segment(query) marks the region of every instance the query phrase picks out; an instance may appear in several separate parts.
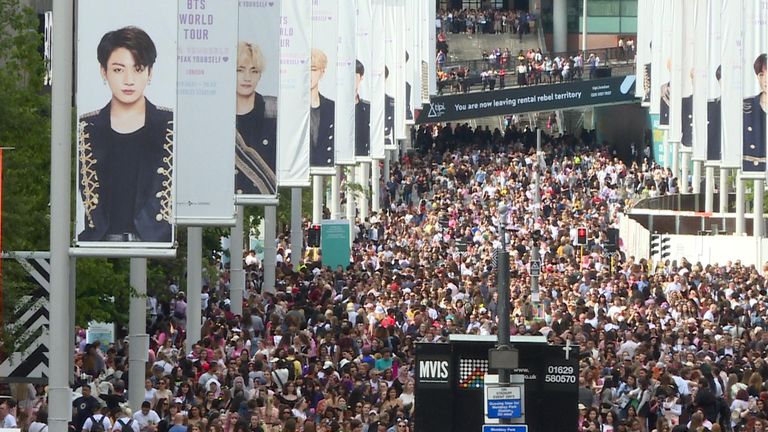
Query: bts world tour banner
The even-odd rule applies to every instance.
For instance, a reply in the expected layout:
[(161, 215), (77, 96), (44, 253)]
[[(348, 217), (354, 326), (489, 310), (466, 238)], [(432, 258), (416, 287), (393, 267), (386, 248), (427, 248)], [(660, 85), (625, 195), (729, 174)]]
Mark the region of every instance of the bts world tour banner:
[(235, 96), (231, 90), (235, 85), (235, 70), (237, 42), (237, 3), (220, 1), (192, 2), (181, 0), (178, 6), (178, 100), (177, 141), (181, 143), (177, 152), (177, 170), (176, 219), (178, 224), (195, 225), (234, 225), (234, 195), (228, 192), (233, 190), (234, 184), (235, 136)]
[(239, 33), (235, 56), (236, 64), (231, 65), (236, 72), (235, 96), (236, 122), (234, 174), (234, 192), (238, 204), (258, 204), (277, 203), (277, 140), (280, 67), (280, 2), (240, 1), (239, 6)]
[(173, 246), (175, 217), (175, 119), (177, 76), (177, 30), (178, 14), (176, 1), (126, 0), (105, 2), (100, 0), (80, 0), (78, 10), (78, 22), (88, 24), (79, 26), (77, 33), (77, 156), (76, 245), (82, 248), (169, 248)]
[(310, 184), (309, 164), (310, 118), (310, 72), (311, 8), (307, 7), (305, 0), (283, 0), (278, 3), (282, 5), (280, 25), (280, 77), (279, 81), (280, 97), (278, 108), (279, 119), (278, 126), (278, 141), (280, 149), (278, 153), (278, 181), (281, 186), (290, 187), (304, 187)]
[(373, 63), (372, 62), (372, 7), (371, 0), (357, 0), (356, 38), (355, 87), (355, 161), (369, 162), (371, 158), (371, 100)]
[(322, 175), (334, 175), (336, 131), (336, 104), (341, 102), (337, 100), (337, 60), (339, 27), (338, 16), (339, 0), (313, 0), (311, 4), (312, 16), (312, 40), (311, 63), (310, 96), (310, 161), (311, 174)]
[(766, 112), (768, 108), (768, 97), (766, 71), (766, 51), (768, 51), (768, 26), (766, 22), (768, 18), (768, 1), (763, 0), (745, 2), (743, 39), (744, 54), (742, 106), (742, 152), (743, 158), (742, 169), (744, 174), (751, 178), (764, 179), (766, 174), (766, 117)]

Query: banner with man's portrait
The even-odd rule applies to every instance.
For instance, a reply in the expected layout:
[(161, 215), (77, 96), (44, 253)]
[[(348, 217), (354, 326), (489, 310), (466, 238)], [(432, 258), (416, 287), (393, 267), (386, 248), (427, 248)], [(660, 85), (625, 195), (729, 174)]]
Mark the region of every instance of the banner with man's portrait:
[(436, 29), (435, 25), (436, 13), (436, 0), (423, 0), (418, 3), (421, 9), (421, 22), (419, 39), (421, 43), (421, 56), (422, 64), (421, 77), (422, 85), (421, 100), (419, 104), (419, 110), (424, 103), (429, 103), (429, 95), (436, 95)]
[(414, 124), (414, 111), (416, 90), (418, 89), (417, 84), (419, 77), (416, 72), (420, 66), (420, 58), (418, 48), (417, 30), (416, 27), (418, 19), (418, 10), (416, 2), (404, 2), (403, 9), (404, 20), (402, 23), (404, 40), (405, 60), (404, 66), (405, 84), (405, 124), (410, 125)]
[[(304, 0), (282, 0), (275, 4), (281, 4), (280, 33), (279, 45), (280, 49), (280, 64), (279, 87), (280, 100), (278, 106), (278, 141), (279, 145), (277, 170), (278, 184), (285, 187), (305, 187), (310, 185), (310, 136), (311, 124), (310, 101), (311, 65), (312, 12)], [(253, 26), (260, 26), (258, 20)]]
[(77, 178), (76, 223), (75, 235), (77, 246), (83, 248), (168, 248), (174, 245), (175, 203), (175, 124), (177, 69), (177, 2), (158, 2), (151, 0), (119, 0), (107, 2), (96, 0), (81, 0), (78, 7), (77, 76), (76, 112), (78, 121), (76, 166)]
[(658, 70), (659, 82), (659, 127), (661, 129), (668, 129), (670, 116), (670, 84), (671, 74), (673, 41), (676, 32), (680, 32), (680, 29), (674, 29), (673, 0), (662, 0), (663, 10), (660, 17), (661, 25), (661, 37), (653, 41), (659, 40), (660, 58), (660, 63), (654, 69), (654, 75)]
[(371, 97), (372, 89), (372, 62), (373, 54), (372, 41), (373, 37), (372, 32), (372, 0), (357, 0), (356, 31), (355, 86), (355, 161), (370, 162), (371, 158), (372, 116), (372, 101)]
[(668, 139), (671, 142), (681, 142), (682, 134), (682, 120), (681, 116), (682, 106), (682, 92), (684, 87), (683, 70), (683, 64), (684, 60), (683, 48), (686, 29), (686, 20), (685, 15), (692, 15), (683, 13), (683, 6), (681, 2), (672, 2), (672, 27), (678, 30), (671, 33), (668, 64), (669, 72), (669, 83), (667, 91), (669, 102), (669, 115), (668, 120), (669, 124)]
[(706, 65), (708, 72), (707, 83), (707, 161), (709, 165), (719, 165), (721, 159), (722, 123), (721, 103), (722, 83), (721, 79), (722, 71), (722, 50), (722, 35), (721, 26), (722, 0), (708, 0), (708, 55), (706, 61)]
[(398, 149), (395, 135), (397, 106), (399, 105), (397, 101), (398, 93), (397, 88), (398, 80), (397, 76), (398, 72), (397, 61), (399, 57), (396, 45), (396, 35), (399, 30), (399, 26), (396, 14), (396, 6), (394, 1), (389, 1), (384, 3), (384, 47), (385, 69), (385, 150), (394, 150)]
[[(380, 54), (386, 52), (385, 15), (385, 0), (362, 0), (363, 2), (370, 1), (371, 14), (370, 51), (370, 70), (367, 74), (370, 80), (371, 119), (370, 124), (370, 150), (371, 158), (375, 160), (383, 160), (385, 156), (385, 143), (387, 139), (391, 139), (391, 126), (387, 126), (387, 120), (386, 115), (389, 111), (389, 98), (386, 93), (386, 62), (385, 55)], [(375, 56), (371, 53), (380, 53)]]
[(669, 0), (652, 0), (653, 4), (653, 10), (657, 11), (652, 22), (652, 36), (649, 45), (651, 61), (651, 65), (648, 71), (650, 75), (650, 99), (649, 114), (660, 114), (661, 98), (661, 86), (662, 84), (660, 70), (663, 69), (662, 50), (662, 40), (665, 35), (663, 31), (663, 23), (662, 16), (670, 12), (667, 6)]
[(766, 114), (768, 110), (768, 94), (766, 74), (766, 54), (768, 50), (768, 34), (766, 21), (768, 17), (768, 1), (751, 1), (744, 4), (744, 17), (743, 40), (744, 54), (743, 65), (742, 122), (742, 171), (747, 177), (761, 179), (765, 178), (766, 172)]
[(695, 21), (693, 35), (692, 61), (691, 65), (693, 72), (692, 111), (693, 116), (692, 139), (692, 161), (707, 161), (708, 125), (709, 77), (710, 73), (709, 60), (709, 28), (710, 22), (709, 15), (709, 0), (695, 0)]
[(650, 102), (650, 78), (651, 48), (653, 29), (654, 12), (653, 7), (654, 0), (638, 0), (637, 18), (636, 63), (636, 77), (635, 96), (640, 99), (643, 106), (648, 106)]
[(336, 165), (355, 165), (356, 101), (356, 29), (357, 11), (356, 0), (353, 0), (338, 9), (337, 22), (338, 22), (337, 81), (335, 160)]
[(682, 14), (682, 39), (680, 43), (682, 54), (681, 52), (680, 70), (678, 75), (681, 82), (680, 91), (680, 119), (682, 151), (689, 152), (693, 152), (693, 108), (694, 86), (694, 79), (695, 31), (697, 18), (696, 11), (699, 7), (699, 3), (705, 3), (705, 1), (693, 0), (690, 5), (690, 9)]
[(310, 170), (313, 175), (334, 175), (336, 132), (337, 74), (337, 59), (339, 26), (338, 17), (339, 0), (313, 0), (311, 4), (312, 16), (312, 39), (311, 62), (310, 95)]
[(406, 121), (408, 117), (407, 113), (410, 108), (407, 96), (408, 86), (407, 81), (406, 65), (408, 53), (404, 28), (404, 23), (406, 22), (405, 9), (405, 0), (393, 0), (395, 11), (395, 19), (396, 27), (392, 28), (395, 33), (395, 65), (396, 73), (394, 77), (396, 86), (395, 105), (395, 121), (394, 136), (396, 140), (404, 140), (406, 137)]
[(743, 38), (744, 12), (742, 0), (722, 0), (722, 22), (721, 67), (722, 85), (721, 108), (722, 131), (721, 150), (721, 166), (729, 168), (742, 168), (742, 162), (743, 88), (743, 71), (746, 66), (744, 53)]
[(236, 84), (237, 23), (238, 9), (237, 2), (191, 2), (181, 0), (179, 4), (178, 23), (178, 113), (176, 125), (178, 141), (176, 177), (177, 181), (176, 204), (176, 220), (178, 224), (193, 225), (232, 225), (235, 221), (235, 195), (223, 192), (234, 190), (235, 144), (235, 95), (231, 90)]
[(236, 125), (234, 172), (234, 192), (236, 201), (239, 205), (276, 203), (277, 197), (277, 179), (280, 61), (280, 33), (281, 17), (280, 2), (240, 1), (239, 6), (239, 20), (238, 40), (232, 68), (236, 71), (235, 95)]

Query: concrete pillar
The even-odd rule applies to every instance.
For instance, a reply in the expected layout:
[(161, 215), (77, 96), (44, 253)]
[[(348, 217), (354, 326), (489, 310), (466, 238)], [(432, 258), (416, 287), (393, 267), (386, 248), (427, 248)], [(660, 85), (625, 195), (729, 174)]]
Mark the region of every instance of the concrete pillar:
[(313, 175), (312, 178), (312, 191), (313, 189), (312, 198), (312, 223), (318, 225), (321, 223), (323, 214), (323, 176)]
[[(194, 344), (198, 342), (201, 338), (202, 315), (201, 310), (202, 274), (202, 228), (189, 226), (187, 230), (187, 285), (186, 346), (187, 352), (191, 352)], [(231, 296), (232, 307), (234, 310), (236, 299)]]
[(302, 223), (303, 222), (302, 213), (302, 188), (291, 188), (291, 237), (290, 235), (292, 255), (294, 264), (297, 264), (300, 257), (303, 257), (303, 237), (304, 239)]
[(745, 180), (737, 175), (736, 182), (736, 212), (735, 231), (735, 235), (745, 235), (745, 190), (744, 186)]
[(567, 51), (567, 38), (568, 34), (567, 27), (567, 0), (553, 0), (553, 51), (556, 53), (562, 53)]
[(692, 183), (693, 193), (697, 194), (701, 192), (702, 169), (703, 163), (702, 161), (694, 161), (693, 164)]
[(670, 155), (671, 159), (671, 164), (670, 164), (673, 176), (678, 178), (678, 184), (681, 184), (680, 180), (680, 143), (678, 142), (670, 141), (671, 153)]
[(380, 198), (381, 200), (380, 191), (380, 187), (381, 169), (379, 160), (373, 160), (371, 164), (371, 208), (374, 213), (378, 213), (380, 210)]
[(361, 220), (366, 221), (369, 216), (369, 198), (368, 198), (371, 188), (369, 184), (370, 182), (370, 163), (364, 162), (360, 164), (360, 170), (361, 174), (359, 182), (363, 188), (363, 192), (360, 197), (358, 206), (359, 206)]
[[(357, 194), (348, 188), (346, 191), (346, 219), (354, 223), (356, 212), (355, 201), (356, 197), (354, 196)], [(355, 183), (356, 179), (355, 167), (352, 167), (348, 173), (347, 180), (348, 184)]]
[[(268, 205), (264, 207), (264, 258), (263, 262), (264, 268), (264, 278), (262, 288), (262, 292), (275, 293), (276, 265), (276, 238), (277, 216), (277, 205)], [(296, 263), (301, 256), (300, 247), (298, 252), (295, 256), (292, 249), (292, 262)]]
[(242, 313), (242, 302), (236, 302), (235, 299), (242, 299), (245, 288), (245, 273), (243, 269), (244, 216), (244, 206), (237, 206), (236, 211), (236, 222), (235, 226), (231, 228), (230, 237), (230, 293), (231, 311), (236, 314)]
[(728, 195), (729, 191), (728, 180), (729, 169), (724, 167), (720, 167), (719, 190), (719, 213), (728, 213)]
[[(147, 262), (146, 258), (130, 258), (130, 283), (136, 294), (131, 296), (129, 306), (129, 368), (133, 372), (129, 374), (128, 391), (129, 402), (132, 410), (139, 410), (144, 397), (144, 381), (146, 377), (146, 364), (148, 360), (149, 342), (149, 337), (146, 333), (146, 298)], [(52, 370), (55, 365), (51, 365)]]
[(714, 197), (714, 192), (715, 174), (714, 176), (715, 166), (705, 166), (705, 212), (713, 213)]
[(340, 185), (344, 170), (342, 166), (336, 164), (335, 169), (335, 174), (331, 178), (330, 206), (331, 218), (335, 219), (339, 218), (341, 213), (340, 204)]
[(689, 190), (689, 167), (691, 159), (691, 152), (684, 151), (681, 155), (682, 159), (681, 168), (680, 180), (679, 184), (681, 193), (687, 194)]

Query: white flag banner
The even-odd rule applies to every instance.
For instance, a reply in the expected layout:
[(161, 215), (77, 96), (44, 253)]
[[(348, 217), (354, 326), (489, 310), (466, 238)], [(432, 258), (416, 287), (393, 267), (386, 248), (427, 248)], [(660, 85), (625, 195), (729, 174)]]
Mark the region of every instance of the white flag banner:
[(722, 69), (721, 65), (722, 35), (721, 26), (722, 0), (709, 0), (708, 9), (708, 54), (706, 66), (708, 70), (707, 103), (707, 160), (709, 164), (719, 166), (721, 158), (722, 125), (721, 98), (722, 83), (721, 76)]
[(671, 68), (673, 60), (673, 41), (676, 33), (680, 33), (681, 29), (674, 29), (674, 14), (673, 7), (675, 0), (662, 0), (663, 11), (660, 17), (661, 25), (661, 36), (659, 40), (660, 52), (660, 62), (658, 66), (654, 65), (654, 73), (658, 72), (660, 88), (659, 105), (659, 127), (662, 129), (668, 129), (670, 116), (670, 92)]
[(635, 96), (640, 99), (643, 106), (648, 106), (650, 99), (650, 76), (651, 54), (651, 46), (653, 34), (653, 18), (654, 20), (653, 0), (638, 0), (637, 18), (636, 63), (636, 77)]
[(683, 32), (679, 43), (681, 51), (680, 71), (674, 73), (679, 73), (680, 87), (680, 103), (679, 118), (680, 116), (681, 151), (686, 152), (692, 152), (693, 126), (693, 103), (694, 81), (694, 68), (696, 11), (699, 3), (704, 3), (697, 0), (693, 0), (690, 4), (691, 8), (685, 11), (680, 10), (683, 6), (679, 1), (674, 12), (682, 14), (681, 19), (676, 18), (679, 23), (682, 19), (682, 26)]
[(744, 13), (742, 0), (722, 0), (722, 44), (721, 48), (722, 74), (722, 96), (721, 100), (722, 140), (721, 146), (722, 152), (721, 163), (723, 167), (734, 168), (742, 168), (742, 150), (743, 76), (744, 65), (743, 36), (742, 30)]
[(277, 185), (279, 104), (280, 64), (281, 14), (279, 2), (245, 2), (239, 2), (239, 25), (237, 51), (235, 55), (237, 80), (236, 91), (237, 96), (236, 149), (234, 165), (235, 195), (236, 202), (241, 205), (272, 204), (277, 203)]
[(682, 2), (677, 1), (672, 3), (672, 16), (673, 28), (678, 29), (671, 34), (671, 55), (669, 60), (670, 66), (670, 80), (669, 97), (670, 99), (669, 140), (675, 142), (681, 142), (682, 136), (682, 101), (686, 88), (690, 91), (690, 78), (684, 79), (683, 74), (684, 64), (686, 56), (683, 51), (687, 30), (687, 22), (692, 20), (693, 13), (685, 14), (692, 18), (687, 19), (684, 15)]
[(355, 160), (366, 162), (371, 161), (371, 136), (373, 132), (371, 125), (372, 76), (373, 68), (372, 62), (373, 56), (372, 42), (373, 38), (372, 31), (373, 20), (372, 13), (372, 0), (357, 0), (356, 39), (356, 50), (355, 83), (356, 87), (355, 102)]
[(436, 49), (437, 29), (435, 24), (437, 19), (436, 14), (436, 0), (423, 0), (419, 2), (426, 12), (425, 21), (426, 26), (424, 30), (427, 32), (423, 37), (423, 41), (426, 45), (424, 51), (426, 62), (428, 85), (428, 94), (422, 97), (422, 103), (429, 103), (429, 95), (437, 95)]
[[(79, 248), (126, 248), (137, 251), (141, 249), (172, 248), (174, 244), (175, 204), (175, 115), (177, 103), (177, 41), (178, 3), (149, 0), (123, 0), (106, 2), (99, 0), (81, 0), (78, 7), (77, 52), (77, 160), (76, 243)], [(196, 28), (193, 35), (202, 37), (207, 29)]]
[[(183, 0), (179, 2), (178, 31), (178, 114), (176, 124), (177, 142), (181, 143), (177, 151), (177, 168), (176, 219), (178, 224), (195, 225), (233, 225), (235, 220), (235, 205), (234, 194), (226, 192), (234, 190), (235, 145), (235, 95), (232, 90), (236, 85), (236, 70), (238, 30), (238, 5), (233, 2), (209, 2), (204, 5)], [(274, 178), (274, 160), (272, 166)]]
[(708, 114), (707, 110), (709, 78), (710, 72), (708, 47), (709, 49), (709, 0), (696, 0), (694, 8), (695, 21), (693, 35), (692, 61), (691, 66), (693, 73), (692, 106), (693, 123), (692, 132), (692, 160), (697, 161), (707, 161), (708, 123)]
[(406, 21), (405, 12), (405, 0), (393, 0), (395, 7), (395, 20), (396, 26), (391, 30), (395, 32), (395, 67), (396, 71), (395, 78), (396, 91), (395, 100), (395, 125), (394, 134), (396, 140), (404, 140), (406, 137), (406, 125), (407, 113), (410, 109), (409, 102), (407, 96), (408, 89), (406, 69), (406, 33), (403, 28)]
[(357, 13), (356, 0), (347, 0), (351, 5), (345, 3), (343, 7), (339, 7), (337, 20), (338, 28), (337, 84), (335, 159), (335, 163), (339, 165), (355, 165), (355, 138), (356, 90), (355, 86), (356, 74), (356, 25)]
[(416, 2), (410, 1), (406, 1), (403, 5), (403, 19), (402, 23), (404, 28), (403, 37), (405, 56), (404, 70), (405, 80), (405, 122), (408, 126), (414, 124), (414, 99), (416, 95), (416, 81), (418, 77), (416, 72), (420, 63), (419, 56), (417, 49), (418, 44), (416, 24), (418, 17), (418, 8)]
[[(312, 20), (311, 9), (306, 7), (306, 2), (302, 0), (281, 0), (280, 43), (280, 65), (279, 88), (280, 97), (278, 109), (278, 142), (280, 150), (278, 154), (278, 182), (281, 187), (305, 187), (310, 185), (309, 147), (310, 133), (311, 36)], [(257, 22), (254, 26), (262, 25)]]
[(396, 61), (398, 57), (396, 49), (396, 33), (400, 31), (396, 14), (396, 6), (395, 1), (387, 1), (384, 5), (384, 47), (385, 69), (385, 120), (384, 124), (385, 128), (385, 150), (394, 150), (398, 149), (395, 136), (397, 105), (396, 99), (398, 95), (397, 86), (398, 81), (397, 76), (398, 69)]
[(742, 120), (743, 156), (742, 171), (747, 177), (762, 179), (766, 174), (766, 109), (768, 105), (768, 95), (766, 88), (766, 53), (768, 38), (766, 27), (768, 1), (746, 1), (744, 7), (744, 21), (743, 40), (744, 54), (742, 106), (743, 110)]
[(390, 105), (390, 98), (386, 93), (386, 62), (385, 55), (380, 55), (386, 51), (385, 16), (385, 0), (371, 0), (371, 27), (370, 38), (371, 52), (370, 69), (367, 73), (370, 80), (370, 106), (371, 110), (370, 129), (370, 150), (371, 158), (375, 160), (383, 160), (385, 156), (385, 144), (387, 139), (391, 140), (392, 126), (387, 123), (386, 115), (390, 113), (390, 118), (394, 114), (389, 112), (389, 106), (394, 107), (393, 101)]
[(649, 113), (660, 115), (661, 97), (661, 88), (662, 84), (660, 70), (664, 67), (662, 53), (662, 39), (664, 38), (663, 25), (663, 17), (668, 11), (667, 7), (668, 0), (652, 0), (653, 4), (653, 10), (656, 12), (652, 21), (653, 32), (652, 33), (652, 39), (649, 45), (651, 53), (651, 65), (648, 72), (650, 75), (650, 102)]
[(312, 37), (310, 103), (311, 110), (310, 131), (310, 170), (313, 175), (334, 175), (336, 131), (337, 79), (337, 62), (339, 25), (338, 18), (339, 0), (313, 0), (311, 4), (312, 16)]

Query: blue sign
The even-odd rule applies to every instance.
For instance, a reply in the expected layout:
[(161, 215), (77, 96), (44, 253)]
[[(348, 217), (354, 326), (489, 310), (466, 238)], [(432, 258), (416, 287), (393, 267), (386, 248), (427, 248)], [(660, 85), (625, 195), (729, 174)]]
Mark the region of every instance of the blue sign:
[(521, 417), (521, 399), (507, 399), (505, 400), (488, 400), (488, 418), (517, 418)]
[(483, 425), (482, 432), (528, 432), (528, 425)]

